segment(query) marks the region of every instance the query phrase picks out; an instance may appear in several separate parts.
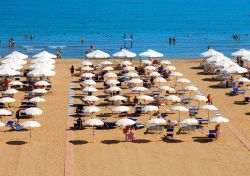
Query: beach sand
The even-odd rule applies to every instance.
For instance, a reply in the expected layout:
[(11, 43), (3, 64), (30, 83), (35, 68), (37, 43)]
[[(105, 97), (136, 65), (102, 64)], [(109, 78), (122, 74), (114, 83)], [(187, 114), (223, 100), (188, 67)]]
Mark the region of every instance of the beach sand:
[[(136, 140), (134, 143), (128, 142), (124, 142), (124, 136), (120, 128), (109, 130), (96, 130), (96, 142), (92, 143), (92, 130), (88, 128), (83, 130), (77, 130), (71, 131), (67, 126), (67, 122), (74, 119), (67, 116), (69, 105), (69, 86), (71, 82), (74, 87), (74, 104), (79, 104), (80, 88), (78, 81), (79, 77), (71, 77), (68, 69), (72, 65), (79, 67), (82, 60), (71, 60), (58, 60), (56, 66), (56, 75), (53, 79), (52, 92), (45, 96), (46, 102), (39, 104), (38, 107), (44, 110), (44, 114), (34, 119), (42, 124), (42, 127), (32, 130), (32, 137), (30, 140), (28, 131), (20, 132), (9, 132), (7, 127), (0, 128), (1, 133), (0, 140), (0, 165), (3, 167), (1, 173), (5, 176), (19, 175), (32, 176), (44, 175), (49, 176), (60, 175), (64, 175), (64, 170), (66, 142), (72, 147), (66, 151), (73, 155), (67, 155), (67, 159), (72, 163), (72, 175), (85, 175), (92, 176), (101, 175), (105, 176), (118, 175), (122, 176), (131, 175), (143, 176), (160, 175), (224, 175), (236, 175), (247, 176), (250, 172), (250, 156), (248, 150), (227, 126), (223, 124), (221, 128), (222, 132), (218, 141), (209, 142), (203, 138), (205, 136), (199, 131), (192, 132), (188, 134), (175, 135), (175, 139), (171, 142), (160, 141), (160, 138), (164, 133), (159, 134), (159, 141), (156, 143), (156, 134), (150, 134), (144, 135), (145, 128), (136, 131)], [(177, 71), (184, 73), (184, 77), (190, 79), (205, 95), (211, 93), (215, 105), (224, 116), (230, 119), (230, 125), (233, 125), (239, 132), (243, 136), (250, 141), (250, 134), (249, 127), (250, 123), (249, 118), (245, 113), (249, 112), (249, 105), (235, 105), (233, 101), (238, 101), (243, 99), (240, 95), (233, 97), (225, 95), (225, 91), (230, 91), (230, 89), (219, 89), (208, 87), (217, 83), (204, 80), (212, 76), (197, 74), (200, 70), (190, 68), (199, 65), (199, 60), (171, 60), (172, 64), (177, 67)], [(21, 92), (16, 96), (17, 102), (14, 104), (19, 105), (25, 93)], [(140, 116), (138, 121), (143, 123), (147, 121), (150, 115)], [(69, 129), (72, 134), (71, 142), (66, 140)], [(122, 95), (134, 96), (135, 95), (122, 90)], [(101, 105), (102, 112), (112, 112)], [(104, 95), (102, 89), (93, 95)], [(187, 118), (189, 114), (181, 113), (182, 119)], [(176, 114), (170, 115), (170, 119), (178, 119)], [(208, 113), (201, 111), (200, 116), (206, 117)], [(119, 115), (113, 115), (110, 120), (116, 120)], [(5, 116), (2, 122), (7, 122), (10, 118)], [(101, 89), (102, 85), (98, 83), (97, 88)], [(171, 81), (165, 85), (170, 85), (175, 82)], [(215, 127), (211, 124), (206, 129)], [(215, 116), (212, 112), (210, 116)]]

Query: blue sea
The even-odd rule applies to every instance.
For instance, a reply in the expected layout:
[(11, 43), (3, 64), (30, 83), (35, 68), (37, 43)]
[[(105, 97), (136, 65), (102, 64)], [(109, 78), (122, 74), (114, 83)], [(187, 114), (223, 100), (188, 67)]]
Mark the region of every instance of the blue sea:
[[(47, 50), (54, 53), (61, 48), (63, 58), (84, 58), (84, 51), (90, 48), (92, 42), (96, 49), (103, 50), (111, 54), (118, 51), (122, 46), (136, 53), (140, 53), (148, 49), (153, 49), (163, 53), (166, 58), (189, 58), (198, 57), (201, 52), (207, 50), (208, 45), (217, 50), (222, 52), (230, 57), (230, 53), (240, 48), (245, 48), (250, 49), (250, 0), (157, 0), (53, 0), (0, 0), (0, 56), (4, 56), (13, 50), (8, 48), (8, 42), (11, 36), (15, 39), (16, 45), (14, 49), (28, 54), (32, 55), (42, 50)], [(176, 44), (169, 45), (168, 38), (171, 36), (176, 38)], [(231, 35), (235, 33), (240, 34), (240, 40), (233, 40)], [(128, 39), (133, 33), (133, 43)], [(32, 40), (28, 39), (31, 34), (35, 37)], [(84, 38), (84, 44), (80, 43), (83, 36)], [(24, 37), (27, 33), (28, 38)]]

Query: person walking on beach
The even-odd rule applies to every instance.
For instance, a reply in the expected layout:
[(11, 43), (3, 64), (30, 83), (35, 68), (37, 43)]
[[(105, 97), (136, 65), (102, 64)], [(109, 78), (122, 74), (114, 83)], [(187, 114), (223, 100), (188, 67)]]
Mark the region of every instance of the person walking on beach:
[(59, 49), (56, 53), (57, 59), (61, 59), (62, 55), (61, 57), (61, 51)]
[(212, 103), (212, 99), (211, 94), (208, 94), (207, 98), (207, 102), (206, 103), (210, 105), (214, 104)]
[(74, 75), (74, 71), (75, 71), (73, 64), (70, 69), (71, 75), (72, 77)]
[(129, 129), (129, 141), (133, 142), (135, 139), (135, 130), (134, 126), (131, 126)]
[(4, 83), (4, 89), (7, 90), (9, 85), (9, 82), (7, 78), (5, 78)]
[(94, 49), (94, 45), (95, 44), (91, 43), (90, 48), (93, 52)]

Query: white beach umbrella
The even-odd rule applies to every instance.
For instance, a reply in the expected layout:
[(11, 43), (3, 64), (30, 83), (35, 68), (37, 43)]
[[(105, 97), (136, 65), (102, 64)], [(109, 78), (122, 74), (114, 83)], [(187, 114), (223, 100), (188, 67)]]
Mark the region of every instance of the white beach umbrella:
[(55, 64), (55, 60), (53, 59), (48, 58), (44, 57), (46, 58), (40, 57), (42, 58), (37, 58), (31, 61), (32, 65), (33, 64), (43, 63), (52, 65)]
[(125, 74), (124, 73), (124, 77), (138, 77), (139, 75), (137, 73), (133, 72), (129, 72)]
[(185, 78), (180, 78), (176, 81), (179, 83), (190, 83), (190, 80), (189, 80)]
[(205, 52), (201, 53), (201, 56), (204, 57), (208, 58), (209, 57), (217, 55), (221, 55), (223, 54), (213, 49), (210, 49)]
[(37, 116), (42, 115), (43, 111), (41, 109), (34, 107), (30, 107), (32, 108), (28, 108), (24, 110), (26, 114), (33, 116)]
[(4, 94), (15, 94), (19, 92), (18, 90), (11, 88), (9, 89), (8, 89), (2, 92)]
[(89, 66), (94, 65), (89, 61), (84, 60), (83, 62), (82, 60), (82, 65), (87, 66)]
[(213, 123), (226, 123), (230, 121), (226, 118), (221, 116), (217, 116), (217, 117), (211, 119), (210, 122)]
[(37, 54), (32, 56), (34, 58), (48, 58), (52, 59), (57, 58), (57, 56), (46, 51), (43, 51)]
[(96, 82), (92, 80), (86, 80), (82, 82), (82, 84), (89, 85), (96, 85)]
[(187, 86), (186, 85), (185, 90), (190, 92), (190, 98), (191, 96), (192, 91), (193, 92), (197, 92), (199, 89), (197, 87), (193, 86)]
[(105, 71), (109, 71), (114, 70), (114, 68), (109, 66), (104, 67), (102, 70)]
[(156, 78), (152, 81), (155, 83), (163, 83), (167, 82), (167, 80), (161, 77), (157, 77), (159, 78)]
[(2, 122), (0, 122), (0, 127), (4, 127), (6, 125)]
[(120, 65), (129, 66), (133, 64), (129, 61), (122, 61), (120, 64)]
[(176, 70), (176, 67), (170, 65), (163, 68), (170, 71), (172, 71)]
[(29, 98), (28, 102), (35, 102), (37, 103), (41, 102), (45, 102), (45, 99), (40, 97), (34, 97), (30, 99)]
[(0, 103), (12, 103), (16, 101), (14, 98), (6, 97), (2, 97), (4, 98), (0, 98)]
[(112, 65), (113, 63), (109, 61), (103, 61), (99, 64), (104, 65)]
[(122, 49), (122, 50), (114, 54), (113, 53), (113, 57), (118, 58), (132, 58), (136, 57), (136, 54), (125, 49)]
[(20, 75), (20, 72), (13, 69), (8, 68), (10, 69), (6, 68), (4, 69), (0, 69), (0, 76), (15, 76)]
[(173, 72), (169, 74), (171, 75), (169, 76), (179, 77), (183, 76), (183, 74), (179, 72)]
[(169, 86), (162, 86), (161, 85), (160, 90), (164, 90), (169, 92), (173, 92), (177, 91), (173, 88)]
[(130, 90), (137, 92), (143, 92), (148, 90), (148, 89), (142, 86), (136, 86), (138, 87), (134, 87)]
[(30, 130), (30, 139), (31, 137), (31, 128), (36, 128), (41, 126), (41, 124), (35, 121), (26, 121), (22, 123), (21, 126), (23, 126), (25, 128), (29, 128)]
[(28, 76), (31, 77), (50, 77), (55, 75), (56, 74), (55, 71), (52, 71), (48, 69), (43, 69), (39, 68), (41, 69), (35, 69), (29, 72), (28, 71)]
[(91, 78), (95, 76), (95, 74), (89, 73), (85, 73), (81, 74), (81, 77), (84, 78)]
[(195, 95), (193, 98), (194, 100), (207, 102), (208, 100), (205, 96), (199, 95)]
[(48, 92), (47, 90), (43, 89), (35, 89), (30, 92), (34, 93), (39, 94), (44, 94)]
[(0, 117), (2, 122), (2, 116), (7, 116), (12, 115), (12, 112), (8, 110), (4, 109), (0, 109)]
[(113, 108), (112, 107), (112, 112), (117, 113), (127, 112), (131, 110), (130, 109), (128, 106), (117, 106)]
[(230, 58), (226, 57), (223, 55), (215, 55), (217, 56), (213, 56), (206, 59), (207, 64), (208, 63), (212, 63), (225, 62), (230, 62), (231, 61)]
[(6, 59), (5, 59), (0, 62), (3, 64), (11, 64), (9, 63), (16, 65), (25, 65), (27, 62), (25, 60), (10, 58)]
[(35, 82), (35, 86), (47, 86), (52, 85), (46, 81), (42, 80), (42, 81)]
[(85, 109), (83, 111), (86, 113), (95, 113), (100, 111), (100, 108), (99, 108), (95, 106), (88, 106), (83, 108)]
[(91, 67), (87, 66), (83, 67), (82, 66), (81, 71), (91, 71), (95, 70)]
[(5, 68), (9, 69), (20, 70), (24, 67), (21, 65), (19, 65), (12, 62), (8, 63), (5, 63), (1, 65), (0, 64), (0, 69), (7, 69)]
[(116, 78), (117, 76), (118, 75), (112, 72), (109, 72), (103, 75), (105, 76), (103, 77), (108, 78)]
[(248, 71), (248, 70), (244, 68), (237, 65), (238, 66), (231, 66), (222, 70), (223, 71), (227, 72), (229, 74), (238, 74), (247, 73)]
[(250, 51), (245, 49), (241, 49), (237, 51), (232, 53), (232, 56), (239, 57), (243, 57), (249, 55), (250, 55)]
[(162, 65), (170, 65), (171, 63), (171, 62), (167, 60), (163, 60), (159, 63)]
[(128, 83), (135, 84), (143, 83), (143, 80), (134, 78), (134, 79), (129, 80)]
[(33, 69), (46, 69), (53, 70), (55, 67), (55, 65), (48, 63), (35, 63), (29, 66), (31, 67), (28, 68)]
[(116, 96), (112, 96), (112, 97), (108, 99), (111, 101), (126, 101), (124, 100), (128, 99), (123, 96), (119, 95), (114, 95)]
[(100, 59), (103, 58), (101, 59), (108, 58), (111, 56), (109, 54), (104, 52), (100, 50), (96, 50), (94, 51), (93, 51), (87, 54), (86, 57), (89, 58), (93, 58)]
[(123, 127), (131, 126), (135, 124), (135, 121), (132, 120), (127, 118), (123, 118), (119, 120), (116, 122), (117, 127), (118, 126)]
[(95, 133), (94, 126), (103, 126), (104, 124), (104, 122), (99, 119), (90, 119), (86, 121), (85, 124), (91, 126), (92, 126), (93, 132), (93, 142), (95, 142), (95, 136), (96, 134)]
[(154, 98), (150, 96), (146, 95), (142, 95), (137, 97), (139, 100), (150, 101), (154, 101)]
[(143, 68), (146, 69), (144, 70), (151, 71), (156, 70), (156, 67), (152, 66), (147, 66)]
[(116, 85), (120, 83), (120, 82), (116, 80), (110, 79), (111, 80), (107, 80), (105, 83), (109, 85)]
[(213, 105), (204, 105), (199, 108), (201, 109), (208, 110), (208, 120), (209, 118), (209, 111), (214, 111), (219, 110)]
[(240, 82), (249, 83), (250, 81), (248, 78), (242, 77), (238, 79), (237, 78), (237, 82)]
[(85, 101), (91, 102), (92, 101), (98, 101), (100, 99), (98, 97), (94, 96), (86, 96), (82, 99)]
[(149, 119), (147, 123), (151, 125), (156, 125), (156, 143), (158, 140), (158, 127), (157, 126), (166, 124), (167, 123), (165, 119), (159, 118), (151, 118), (153, 119)]
[(156, 77), (160, 77), (162, 75), (160, 73), (153, 71), (155, 72), (152, 72), (148, 75), (151, 76)]
[(155, 51), (151, 49), (148, 50), (139, 54), (140, 57), (155, 58), (163, 57), (163, 54)]
[(180, 121), (180, 112), (188, 112), (189, 111), (186, 107), (182, 106), (175, 106), (170, 108), (172, 109), (170, 110), (177, 111), (179, 112), (178, 118), (178, 121)]
[(250, 60), (250, 55), (247, 55), (241, 58), (241, 59), (249, 62)]
[(3, 58), (14, 58), (23, 59), (27, 59), (28, 57), (29, 56), (17, 51), (14, 51), (8, 55), (7, 55)]
[(95, 88), (91, 86), (90, 87), (86, 87), (81, 91), (86, 92), (95, 92), (99, 91)]
[(167, 101), (176, 102), (181, 102), (181, 100), (178, 96), (174, 95), (170, 95), (165, 98)]
[(12, 81), (8, 84), (14, 86), (22, 86), (24, 84), (22, 82), (18, 81)]
[(145, 106), (143, 109), (143, 111), (148, 112), (151, 112), (149, 113), (154, 112), (159, 110), (157, 106), (149, 105)]
[(148, 60), (142, 60), (142, 64), (149, 65), (153, 64), (152, 63), (152, 61)]
[(181, 124), (194, 125), (199, 123), (197, 119), (188, 118), (186, 119), (185, 119), (179, 122)]
[(125, 71), (130, 71), (135, 70), (135, 67), (131, 66), (127, 66), (122, 69)]
[(107, 91), (114, 92), (121, 91), (121, 88), (114, 86), (116, 87), (111, 87), (108, 89), (107, 90)]

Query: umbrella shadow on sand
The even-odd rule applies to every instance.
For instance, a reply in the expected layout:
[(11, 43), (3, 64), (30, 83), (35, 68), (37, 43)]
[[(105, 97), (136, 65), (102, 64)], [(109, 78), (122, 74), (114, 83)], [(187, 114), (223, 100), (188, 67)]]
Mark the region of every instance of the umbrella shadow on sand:
[(213, 139), (211, 139), (207, 137), (192, 137), (194, 142), (203, 143), (208, 143), (213, 142)]
[(7, 141), (6, 144), (11, 145), (23, 145), (27, 143), (28, 142), (22, 141)]
[(88, 143), (88, 141), (82, 140), (70, 140), (69, 142), (74, 145), (83, 145)]
[(184, 142), (184, 141), (177, 139), (170, 139), (168, 140), (164, 139), (163, 142), (168, 143), (180, 143)]
[(121, 141), (117, 140), (104, 140), (100, 142), (103, 144), (107, 144), (108, 145), (113, 144), (117, 144)]
[(152, 141), (145, 139), (135, 139), (133, 142), (133, 143), (140, 144), (146, 143), (150, 143)]

